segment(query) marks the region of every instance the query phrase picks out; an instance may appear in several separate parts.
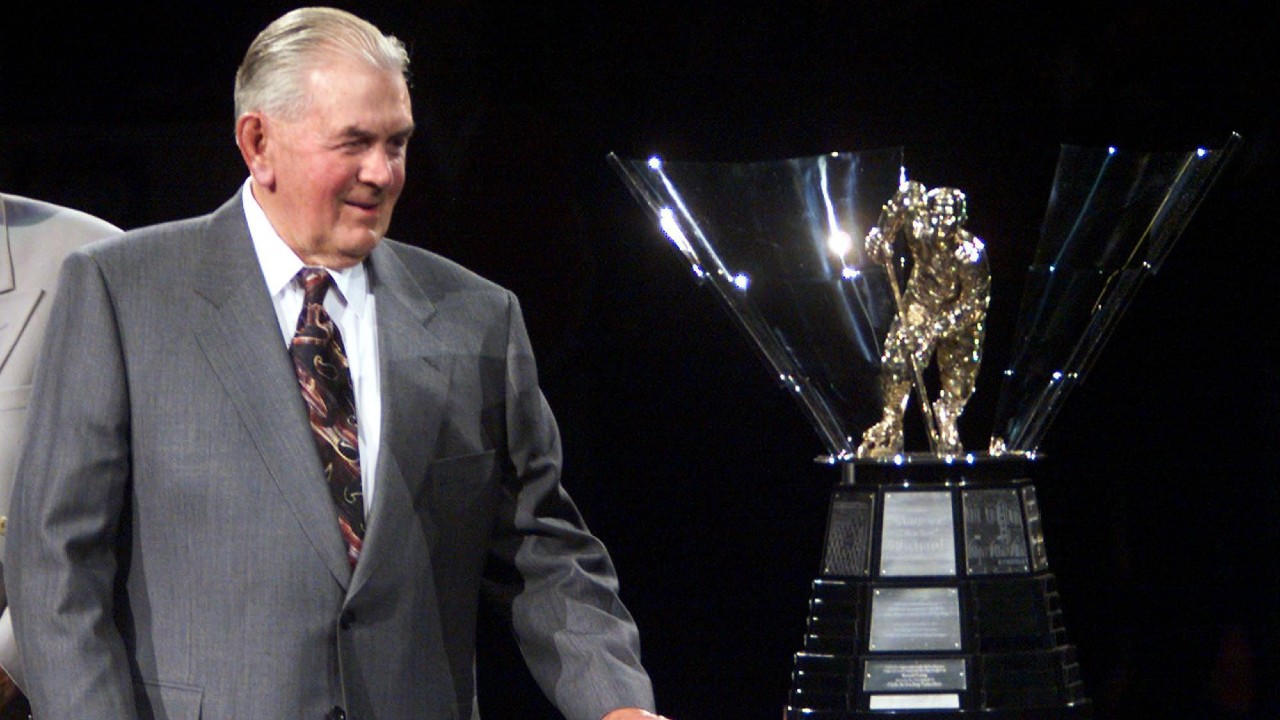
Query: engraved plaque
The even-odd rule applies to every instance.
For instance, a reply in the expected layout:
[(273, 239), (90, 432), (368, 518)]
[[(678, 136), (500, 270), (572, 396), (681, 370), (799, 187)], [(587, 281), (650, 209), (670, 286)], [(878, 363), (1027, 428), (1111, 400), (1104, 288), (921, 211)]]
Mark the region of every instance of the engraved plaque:
[(947, 710), (960, 708), (960, 702), (959, 695), (954, 693), (944, 694), (876, 695), (869, 696), (869, 710)]
[(823, 575), (850, 576), (867, 576), (869, 571), (870, 542), (874, 504), (874, 497), (866, 494), (841, 494), (836, 495), (832, 502), (822, 571)]
[(1032, 568), (1036, 573), (1045, 570), (1048, 566), (1040, 515), (1034, 487), (1028, 484), (1021, 490), (1026, 522), (1026, 528), (1029, 545)]
[(959, 690), (967, 690), (967, 682), (964, 659), (945, 659), (868, 660), (865, 665), (863, 690), (870, 692), (909, 692)]
[(958, 589), (952, 588), (881, 588), (875, 590), (873, 596), (869, 645), (870, 651), (955, 651), (961, 649), (961, 633)]
[(966, 490), (962, 494), (966, 570), (969, 574), (978, 575), (1020, 573), (1028, 572), (1027, 542), (1022, 513), (1022, 502), (1017, 489), (995, 489), (991, 490)]
[(881, 535), (880, 574), (884, 576), (954, 576), (956, 572), (956, 558), (951, 493), (947, 491), (930, 491), (926, 492), (885, 492), (884, 497), (883, 526)]

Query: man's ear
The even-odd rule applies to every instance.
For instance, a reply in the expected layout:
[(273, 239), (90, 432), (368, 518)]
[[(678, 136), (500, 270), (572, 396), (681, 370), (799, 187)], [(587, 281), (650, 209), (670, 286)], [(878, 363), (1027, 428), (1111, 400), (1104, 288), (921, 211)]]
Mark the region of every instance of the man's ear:
[(267, 190), (274, 190), (274, 168), (266, 152), (271, 140), (269, 118), (258, 112), (247, 112), (236, 121), (236, 141), (244, 161), (255, 183)]

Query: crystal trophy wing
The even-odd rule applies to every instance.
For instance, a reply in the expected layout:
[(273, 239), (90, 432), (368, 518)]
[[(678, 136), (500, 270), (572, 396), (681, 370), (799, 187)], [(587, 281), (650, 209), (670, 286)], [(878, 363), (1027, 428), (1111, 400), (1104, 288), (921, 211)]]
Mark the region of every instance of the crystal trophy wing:
[(1028, 271), (1011, 362), (1005, 373), (991, 444), (992, 451), (1036, 451), (1040, 446), (1048, 427), (1069, 391), (1083, 380), (1123, 312), (1145, 280), (1156, 273), (1240, 140), (1235, 135), (1219, 150), (1201, 148), (1184, 152), (1127, 152), (1116, 148), (1062, 147), (1033, 265)]
[(641, 202), (654, 214), (660, 228), (689, 264), (695, 277), (710, 287), (753, 342), (784, 389), (796, 397), (833, 457), (853, 457), (860, 433), (880, 417), (870, 398), (877, 398), (881, 346), (896, 313), (885, 268), (868, 257), (862, 241), (899, 185), (902, 156), (900, 148), (858, 153), (840, 153), (776, 162), (748, 163), (689, 163), (609, 158)]

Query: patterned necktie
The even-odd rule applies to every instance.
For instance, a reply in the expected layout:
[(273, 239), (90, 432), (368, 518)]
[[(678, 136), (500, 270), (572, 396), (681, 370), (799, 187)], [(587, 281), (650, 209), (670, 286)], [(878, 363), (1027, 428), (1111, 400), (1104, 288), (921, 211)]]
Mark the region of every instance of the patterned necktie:
[(304, 302), (290, 346), (290, 352), (329, 490), (336, 507), (340, 530), (348, 548), (348, 559), (353, 569), (360, 555), (365, 524), (353, 383), (339, 330), (322, 304), (332, 281), (327, 271), (317, 268), (305, 268), (297, 274), (304, 287)]

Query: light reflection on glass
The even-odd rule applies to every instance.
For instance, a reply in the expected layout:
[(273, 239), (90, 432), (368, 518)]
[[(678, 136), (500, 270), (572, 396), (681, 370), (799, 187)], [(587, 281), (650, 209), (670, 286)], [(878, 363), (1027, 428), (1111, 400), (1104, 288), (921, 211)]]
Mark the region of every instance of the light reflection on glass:
[(695, 273), (701, 277), (704, 273), (698, 263), (692, 246), (676, 218), (673, 210), (669, 208), (662, 208), (659, 213), (659, 226), (667, 236), (690, 261), (693, 266)]
[(837, 229), (831, 233), (828, 239), (828, 247), (833, 254), (841, 258), (846, 258), (853, 248), (853, 239), (848, 233)]

